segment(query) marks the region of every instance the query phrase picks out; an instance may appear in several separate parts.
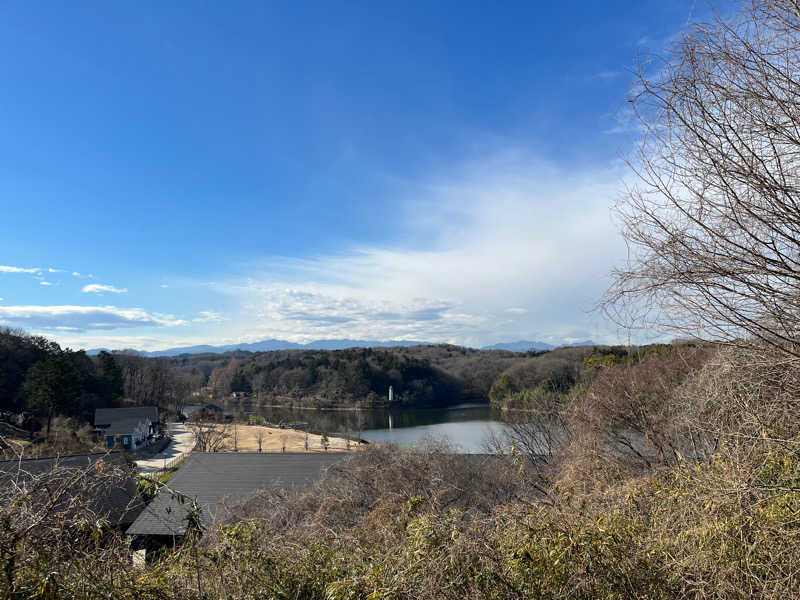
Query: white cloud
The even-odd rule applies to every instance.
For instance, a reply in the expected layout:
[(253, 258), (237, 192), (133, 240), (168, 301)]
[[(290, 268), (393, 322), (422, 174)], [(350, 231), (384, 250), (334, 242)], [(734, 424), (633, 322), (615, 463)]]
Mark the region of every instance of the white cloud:
[(118, 288), (112, 285), (100, 284), (90, 284), (83, 287), (82, 290), (83, 293), (95, 293), (99, 294), (106, 293), (113, 293), (118, 294), (127, 293), (127, 288)]
[[(218, 343), (217, 341), (213, 340), (170, 336), (168, 339), (154, 335), (122, 335), (114, 333), (96, 332), (84, 333), (64, 328), (60, 329), (53, 328), (48, 332), (43, 332), (44, 335), (59, 342), (63, 347), (88, 349), (97, 348), (105, 348), (114, 350), (131, 349), (148, 351), (161, 350), (168, 348), (213, 343)], [(239, 340), (230, 340), (219, 343), (235, 343)]]
[(188, 323), (171, 315), (149, 312), (139, 308), (119, 308), (112, 306), (73, 306), (69, 305), (55, 306), (23, 305), (25, 306), (0, 306), (0, 323), (28, 329), (83, 331), (88, 330), (110, 330), (119, 328), (142, 327), (170, 327), (187, 325)]
[[(465, 313), (452, 303), (416, 297), (406, 301), (395, 301), (390, 298), (359, 298), (350, 290), (336, 290), (320, 284), (315, 292), (311, 290), (312, 285), (304, 285), (304, 289), (287, 288), (252, 280), (227, 287), (225, 291), (244, 300), (239, 313), (240, 341), (252, 341), (266, 337), (276, 337), (299, 342), (317, 338), (342, 338), (416, 340), (455, 340), (465, 327), (471, 328), (481, 321), (481, 317)], [(237, 331), (235, 323), (225, 329)]]
[(621, 76), (624, 72), (617, 70), (605, 70), (597, 73), (592, 77), (596, 79), (607, 80), (611, 80)]
[(41, 272), (41, 268), (25, 268), (12, 266), (0, 265), (0, 273), (23, 273), (36, 274)]
[(82, 275), (79, 272), (75, 271), (73, 271), (72, 274), (75, 277), (79, 277)]
[[(536, 333), (564, 337), (577, 328), (588, 331), (594, 340), (616, 339), (616, 331), (589, 312), (607, 286), (610, 269), (625, 257), (625, 247), (610, 219), (610, 205), (620, 191), (625, 169), (621, 164), (593, 170), (566, 171), (548, 163), (511, 153), (479, 163), (472, 163), (421, 186), (411, 185), (414, 194), (392, 216), (393, 226), (415, 241), (412, 245), (360, 246), (343, 253), (297, 260), (274, 260), (262, 265), (250, 279), (224, 282), (217, 289), (238, 298), (241, 304), (241, 331), (257, 338), (267, 336), (307, 339), (314, 337), (352, 337), (376, 339), (420, 339), (481, 345), (502, 339), (520, 339)], [(502, 315), (515, 314), (513, 321)]]
[(39, 281), (40, 285), (47, 286), (52, 286), (53, 284), (51, 282), (47, 281)]
[(615, 134), (640, 135), (645, 132), (645, 128), (631, 106), (627, 105), (617, 111), (613, 116), (615, 125), (603, 131), (604, 134), (614, 135)]
[(170, 287), (166, 284), (161, 284), (160, 287), (163, 288), (167, 288)]
[(225, 320), (218, 312), (212, 311), (200, 311), (199, 317), (192, 319), (193, 322), (203, 323), (212, 322), (221, 322)]
[[(0, 307), (0, 322), (30, 329), (58, 332), (59, 340), (84, 346), (161, 348), (189, 343), (223, 343), (252, 341), (272, 337), (296, 341), (324, 338), (444, 341), (478, 346), (501, 341), (532, 339), (560, 343), (566, 339), (592, 339), (598, 342), (619, 341), (618, 332), (590, 310), (606, 288), (611, 267), (625, 259), (625, 247), (610, 219), (610, 206), (621, 190), (626, 168), (616, 163), (600, 169), (564, 169), (513, 151), (441, 173), (423, 182), (401, 182), (406, 196), (395, 203), (387, 220), (393, 233), (388, 243), (345, 247), (340, 253), (293, 259), (270, 259), (246, 265), (248, 276), (198, 284), (198, 297), (208, 306), (225, 306), (225, 316), (213, 310), (200, 311), (188, 322), (171, 315), (109, 306)], [(179, 339), (172, 335), (124, 336), (113, 330), (138, 327), (159, 328), (181, 325), (191, 339)], [(100, 283), (84, 286), (84, 293), (123, 293), (127, 290)]]

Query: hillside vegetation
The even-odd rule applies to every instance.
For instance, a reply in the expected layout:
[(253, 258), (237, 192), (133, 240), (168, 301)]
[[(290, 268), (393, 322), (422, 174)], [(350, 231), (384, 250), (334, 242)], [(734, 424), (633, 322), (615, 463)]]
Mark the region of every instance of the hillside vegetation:
[(84, 352), (61, 348), (58, 344), (40, 336), (33, 336), (17, 330), (0, 329), (0, 424), (0, 456), (13, 452), (9, 442), (25, 442), (26, 456), (40, 456), (86, 451), (95, 448), (90, 431), (95, 409), (103, 407), (156, 405), (173, 415), (202, 383), (159, 359), (150, 359), (131, 355), (103, 353), (93, 357)]
[(295, 350), (251, 353), (239, 352), (218, 355), (182, 356), (169, 360), (172, 365), (194, 376), (206, 377), (209, 392), (216, 398), (224, 398), (232, 392), (240, 391), (253, 394), (268, 402), (327, 407), (378, 406), (387, 404), (389, 386), (393, 386), (395, 402), (411, 406), (444, 406), (470, 400), (486, 401), (494, 377), (526, 356), (505, 351), (482, 351), (447, 345), (434, 345), (382, 349), (360, 348), (330, 351), (324, 350)]
[[(450, 454), (445, 446), (402, 451), (391, 447), (374, 447), (349, 457), (310, 491), (265, 491), (231, 510), (231, 520), (193, 535), (177, 550), (166, 550), (143, 567), (131, 567), (124, 540), (106, 536), (104, 543), (85, 543), (95, 535), (92, 515), (75, 515), (76, 534), (50, 541), (48, 525), (17, 550), (6, 581), (20, 597), (32, 597), (45, 589), (51, 597), (105, 598), (110, 588), (118, 598), (426, 598), (582, 598), (626, 599), (631, 598), (791, 598), (800, 595), (798, 518), (800, 514), (800, 463), (796, 451), (800, 421), (794, 400), (800, 392), (800, 368), (763, 347), (750, 350), (683, 346), (665, 348), (634, 361), (604, 359), (590, 385), (552, 413), (567, 434), (554, 439), (547, 457), (524, 452), (522, 443), (507, 456), (471, 457)], [(9, 549), (9, 539), (36, 518), (47, 525), (54, 516), (15, 511), (22, 492), (7, 490), (0, 547)], [(520, 426), (513, 435), (519, 443), (538, 428)]]
[(264, 404), (327, 408), (375, 407), (388, 405), (388, 387), (394, 388), (394, 406), (441, 407), (468, 401), (489, 402), (498, 408), (535, 412), (548, 403), (563, 403), (568, 396), (585, 388), (593, 379), (598, 363), (633, 361), (654, 350), (650, 348), (575, 347), (524, 353), (497, 350), (483, 351), (448, 345), (401, 347), (381, 349), (359, 348), (344, 350), (301, 350), (195, 355), (166, 358), (143, 357), (134, 354), (102, 352), (96, 356), (61, 348), (58, 344), (20, 331), (2, 330), (0, 334), (0, 420), (28, 433), (13, 438), (36, 442), (25, 450), (36, 455), (93, 449), (90, 433), (94, 410), (99, 407), (156, 405), (173, 419), (185, 404), (210, 399), (223, 403), (235, 392), (244, 392)]

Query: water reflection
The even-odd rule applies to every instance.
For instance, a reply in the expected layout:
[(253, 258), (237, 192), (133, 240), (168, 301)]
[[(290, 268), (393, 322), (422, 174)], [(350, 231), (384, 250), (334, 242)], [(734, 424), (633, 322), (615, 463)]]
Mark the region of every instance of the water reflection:
[(489, 420), (475, 420), (473, 421), (455, 421), (414, 426), (410, 427), (390, 429), (374, 429), (362, 431), (362, 438), (372, 442), (389, 442), (402, 446), (414, 446), (426, 441), (445, 441), (452, 445), (455, 450), (464, 453), (481, 453), (487, 451), (487, 443), (492, 435), (502, 436), (507, 427), (501, 422)]
[(501, 435), (505, 430), (501, 412), (493, 409), (487, 404), (465, 404), (444, 408), (429, 409), (405, 408), (326, 411), (251, 405), (244, 404), (225, 408), (243, 418), (250, 414), (262, 416), (270, 423), (307, 423), (311, 431), (333, 433), (353, 432), (369, 442), (391, 442), (403, 446), (412, 446), (425, 439), (446, 440), (453, 444), (456, 450), (466, 453), (485, 452), (486, 439), (492, 434)]

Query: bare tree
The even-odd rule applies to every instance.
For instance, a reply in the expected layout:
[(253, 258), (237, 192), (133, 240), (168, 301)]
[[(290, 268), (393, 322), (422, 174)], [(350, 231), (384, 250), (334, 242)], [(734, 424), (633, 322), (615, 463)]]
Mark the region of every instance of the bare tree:
[(643, 134), (638, 154), (631, 163), (638, 180), (618, 203), (617, 212), (630, 253), (628, 264), (615, 272), (615, 281), (602, 302), (606, 313), (623, 325), (662, 328), (682, 335), (740, 343), (762, 340), (800, 358), (800, 92), (800, 5), (797, 1), (753, 0), (735, 17), (696, 26), (664, 55), (642, 64), (631, 103)]
[(261, 453), (262, 451), (262, 444), (265, 436), (264, 435), (264, 430), (260, 427), (258, 427), (256, 435), (258, 446), (258, 452)]
[(557, 393), (547, 393), (537, 396), (537, 402), (522, 412), (509, 412), (505, 418), (505, 425), (502, 432), (490, 432), (484, 445), (484, 449), (493, 454), (517, 454), (524, 458), (529, 465), (537, 468), (534, 472), (556, 462), (565, 445), (569, 443), (571, 432), (564, 406), (565, 400)]
[(234, 375), (238, 369), (240, 364), (237, 359), (232, 359), (224, 365), (215, 368), (209, 376), (208, 386), (212, 391), (214, 398), (222, 398), (228, 396), (230, 391), (231, 381)]
[[(87, 564), (119, 558), (114, 553), (126, 549), (125, 544), (117, 545), (107, 531), (126, 519), (129, 512), (141, 510), (142, 502), (130, 469), (112, 454), (91, 460), (86, 457), (50, 461), (53, 466), (43, 470), (44, 464), (37, 461), (9, 461), (0, 468), (0, 545), (1, 576), (0, 589), (4, 589), (7, 598), (29, 596), (18, 581), (38, 569), (51, 573), (56, 563), (81, 557)], [(37, 586), (41, 595), (52, 587), (46, 579)]]
[(197, 451), (204, 452), (215, 452), (223, 448), (230, 437), (226, 427), (222, 424), (205, 421), (197, 420), (189, 424), (189, 427), (195, 435), (195, 447)]

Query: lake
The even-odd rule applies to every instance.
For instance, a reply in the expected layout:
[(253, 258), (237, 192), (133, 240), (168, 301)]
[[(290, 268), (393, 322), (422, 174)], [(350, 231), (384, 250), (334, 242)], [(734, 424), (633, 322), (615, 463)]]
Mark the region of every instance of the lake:
[(485, 442), (491, 433), (500, 435), (506, 430), (502, 420), (502, 412), (491, 408), (488, 404), (462, 404), (445, 408), (392, 408), (332, 411), (310, 410), (275, 407), (254, 406), (242, 408), (227, 407), (241, 418), (251, 414), (261, 415), (271, 423), (307, 423), (311, 431), (332, 433), (359, 432), (362, 439), (372, 442), (389, 442), (404, 446), (413, 446), (427, 439), (449, 441), (457, 451), (465, 453), (480, 453), (485, 451)]
[(425, 440), (446, 440), (460, 451), (466, 453), (476, 453), (485, 452), (487, 439), (492, 434), (500, 436), (505, 432), (505, 426), (501, 419), (502, 414), (486, 405), (465, 404), (442, 409), (406, 409), (386, 410), (383, 415), (375, 415), (382, 419), (381, 426), (363, 430), (361, 438), (373, 442), (390, 442), (402, 446), (413, 446)]

